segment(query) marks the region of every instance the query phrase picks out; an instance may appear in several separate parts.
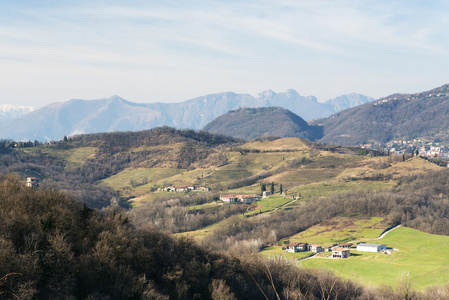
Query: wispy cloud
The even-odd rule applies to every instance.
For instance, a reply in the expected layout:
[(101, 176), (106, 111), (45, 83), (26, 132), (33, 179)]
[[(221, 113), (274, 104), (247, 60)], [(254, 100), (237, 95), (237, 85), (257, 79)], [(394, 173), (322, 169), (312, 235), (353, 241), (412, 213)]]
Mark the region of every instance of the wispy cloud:
[[(211, 93), (226, 90), (245, 90), (255, 92), (266, 89), (302, 88), (322, 98), (353, 91), (364, 92), (376, 97), (392, 91), (386, 79), (372, 86), (370, 78), (382, 75), (390, 81), (392, 76), (401, 76), (401, 83), (408, 79), (416, 86), (417, 77), (408, 70), (412, 65), (423, 69), (427, 82), (449, 79), (438, 79), (424, 66), (446, 68), (449, 51), (448, 20), (446, 16), (449, 6), (445, 1), (439, 0), (428, 3), (421, 1), (378, 1), (336, 0), (296, 1), (290, 0), (202, 1), (168, 1), (90, 1), (62, 2), (45, 5), (41, 2), (9, 2), (0, 13), (0, 65), (5, 72), (26, 72), (37, 68), (41, 71), (39, 91), (30, 92), (29, 98), (34, 97), (40, 101), (49, 101), (45, 91), (59, 79), (79, 80), (85, 93), (110, 95), (106, 84), (99, 86), (94, 79), (98, 75), (109, 79), (112, 86), (122, 84), (124, 92), (128, 88), (137, 94), (161, 98), (168, 94), (171, 100), (177, 92), (178, 101), (195, 92)], [(116, 73), (152, 79), (151, 90), (147, 85), (137, 86)], [(12, 98), (14, 93), (10, 86), (17, 86), (14, 78), (6, 79), (0, 88), (9, 90)], [(66, 92), (60, 91), (53, 97), (71, 98), (74, 90), (68, 87)], [(331, 90), (319, 88), (328, 80), (333, 80)], [(82, 78), (84, 72), (92, 72), (88, 83)], [(68, 70), (77, 70), (72, 75), (64, 72)], [(59, 73), (56, 77), (45, 70)], [(35, 85), (22, 80), (23, 85)]]

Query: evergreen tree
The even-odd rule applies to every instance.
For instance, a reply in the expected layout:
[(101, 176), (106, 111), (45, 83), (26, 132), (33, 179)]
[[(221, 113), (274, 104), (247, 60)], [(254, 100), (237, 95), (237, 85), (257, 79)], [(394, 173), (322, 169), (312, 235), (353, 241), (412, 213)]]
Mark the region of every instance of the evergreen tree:
[(274, 182), (271, 183), (270, 193), (273, 194), (274, 194)]

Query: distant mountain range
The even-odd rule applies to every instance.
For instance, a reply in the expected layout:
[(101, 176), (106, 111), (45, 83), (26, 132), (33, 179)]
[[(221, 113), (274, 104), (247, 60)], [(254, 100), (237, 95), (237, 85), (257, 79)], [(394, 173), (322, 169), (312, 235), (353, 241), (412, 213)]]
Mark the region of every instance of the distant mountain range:
[(372, 98), (357, 94), (345, 95), (320, 104), (314, 96), (302, 96), (294, 90), (288, 90), (283, 93), (278, 93), (268, 90), (255, 97), (248, 94), (238, 94), (231, 92), (207, 95), (178, 103), (133, 103), (116, 96), (107, 99), (93, 100), (71, 100), (66, 102), (54, 103), (11, 119), (1, 121), (0, 132), (0, 138), (4, 139), (45, 141), (50, 140), (58, 140), (65, 136), (84, 133), (120, 131), (137, 131), (162, 126), (169, 126), (180, 128), (200, 129), (217, 117), (229, 111), (244, 107), (269, 107), (278, 106), (288, 109), (306, 120), (326, 117), (337, 111), (373, 100)]
[(29, 112), (33, 111), (35, 109), (31, 106), (21, 106), (9, 104), (2, 104), (4, 105), (0, 105), (0, 120), (5, 120), (12, 119)]
[(237, 138), (250, 140), (259, 137), (267, 137), (271, 136), (284, 137), (299, 137), (313, 141), (322, 137), (322, 128), (318, 126), (309, 126), (307, 122), (303, 119), (290, 111), (286, 109), (278, 107), (264, 107), (260, 108), (243, 108), (231, 111), (225, 114), (220, 116), (205, 126), (204, 130), (213, 133), (231, 136)]
[(383, 143), (393, 140), (411, 140), (417, 138), (432, 140), (438, 139), (447, 143), (449, 142), (449, 84), (429, 91), (413, 94), (395, 94), (376, 101), (365, 104), (339, 112), (327, 118), (313, 121), (311, 125), (322, 126), (324, 131), (324, 136), (320, 141), (326, 143), (342, 145), (358, 145), (372, 142)]

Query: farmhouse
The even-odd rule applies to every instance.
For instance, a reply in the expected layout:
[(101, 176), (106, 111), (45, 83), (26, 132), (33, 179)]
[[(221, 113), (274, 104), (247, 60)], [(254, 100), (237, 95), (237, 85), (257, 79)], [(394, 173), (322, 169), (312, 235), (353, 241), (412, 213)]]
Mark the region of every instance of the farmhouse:
[(317, 253), (324, 252), (324, 250), (321, 245), (315, 244), (310, 244), (309, 243), (308, 248), (309, 251)]
[(262, 194), (263, 199), (264, 198), (269, 196), (272, 194), (268, 191), (263, 191)]
[(261, 197), (257, 195), (241, 195), (239, 198), (240, 201), (246, 204), (250, 204), (255, 201), (257, 201), (261, 199)]
[(336, 247), (332, 249), (332, 257), (335, 258), (348, 258), (350, 255), (350, 249), (342, 247)]
[(239, 200), (239, 196), (241, 195), (220, 195), (220, 200), (226, 203), (237, 203)]
[(308, 244), (306, 243), (291, 243), (286, 246), (286, 251), (291, 253), (302, 252), (307, 251), (308, 248), (307, 247)]
[(286, 251), (292, 253), (298, 252), (296, 246), (298, 245), (295, 243), (291, 243), (286, 246)]
[(255, 201), (257, 201), (261, 199), (261, 197), (257, 195), (245, 195), (233, 194), (229, 194), (227, 195), (220, 195), (220, 200), (226, 203), (236, 203), (240, 202), (241, 203), (250, 204)]
[(196, 191), (210, 191), (210, 188), (206, 187), (190, 186), (168, 186), (163, 188), (164, 191), (173, 192), (179, 192)]
[(35, 177), (28, 177), (26, 182), (26, 186), (29, 187), (39, 187), (38, 179)]
[(350, 243), (343, 243), (339, 244), (339, 247), (346, 248), (348, 249), (351, 248), (352, 244)]
[(188, 190), (188, 187), (172, 186), (167, 186), (169, 187), (165, 187), (164, 190), (170, 192), (184, 192)]
[(357, 251), (372, 252), (386, 251), (386, 245), (382, 244), (374, 244), (361, 243), (357, 244)]

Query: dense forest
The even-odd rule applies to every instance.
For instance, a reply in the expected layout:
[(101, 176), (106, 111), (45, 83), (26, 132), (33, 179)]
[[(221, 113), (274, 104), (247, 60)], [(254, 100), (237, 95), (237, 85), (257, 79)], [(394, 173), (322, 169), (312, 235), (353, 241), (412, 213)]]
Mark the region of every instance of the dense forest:
[(274, 136), (283, 137), (297, 137), (307, 139), (313, 141), (322, 138), (322, 129), (317, 126), (310, 126), (299, 116), (286, 109), (278, 107), (265, 107), (263, 108), (243, 108), (231, 111), (217, 118), (205, 126), (203, 130), (218, 134), (224, 134), (238, 138), (250, 140), (260, 137)]
[[(7, 299), (350, 299), (404, 299), (405, 294), (409, 299), (432, 299), (436, 296), (448, 295), (449, 287), (434, 287), (421, 295), (409, 290), (406, 284), (394, 290), (385, 286), (377, 289), (362, 287), (350, 281), (344, 281), (327, 272), (301, 269), (283, 260), (263, 260), (257, 256), (241, 253), (237, 256), (221, 250), (210, 249), (197, 245), (187, 238), (174, 238), (161, 233), (150, 226), (134, 227), (124, 212), (116, 206), (102, 211), (90, 209), (67, 194), (51, 189), (40, 189), (26, 188), (14, 175), (0, 176), (0, 277), (0, 295)], [(439, 192), (440, 188), (446, 187), (446, 183), (429, 188), (430, 193)], [(403, 182), (404, 188), (415, 181)], [(366, 209), (356, 208), (356, 212)]]

